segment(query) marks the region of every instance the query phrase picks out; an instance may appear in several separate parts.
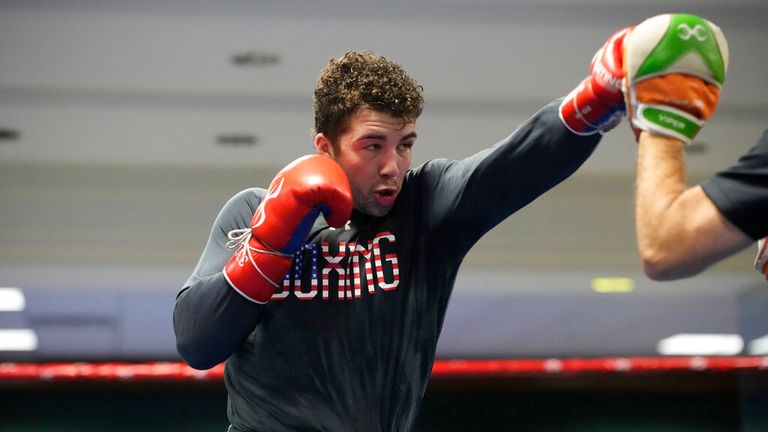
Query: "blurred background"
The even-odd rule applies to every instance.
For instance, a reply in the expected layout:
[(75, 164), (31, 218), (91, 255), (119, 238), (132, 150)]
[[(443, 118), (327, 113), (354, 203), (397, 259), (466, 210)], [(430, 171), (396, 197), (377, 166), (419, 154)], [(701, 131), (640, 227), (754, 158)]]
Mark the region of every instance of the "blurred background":
[[(268, 184), (275, 172), (300, 155), (312, 152), (312, 91), (318, 74), (330, 59), (350, 50), (370, 49), (403, 65), (423, 85), (427, 104), (419, 122), (415, 164), (437, 157), (463, 158), (502, 139), (541, 106), (569, 92), (586, 74), (592, 55), (614, 31), (663, 12), (689, 12), (710, 19), (722, 28), (730, 44), (730, 67), (718, 110), (687, 153), (689, 183), (693, 184), (734, 163), (768, 128), (768, 3), (764, 0), (631, 1), (627, 0), (332, 0), (235, 1), (0, 0), (0, 362), (114, 362), (177, 361), (171, 319), (175, 296), (194, 267), (218, 210), (236, 191)], [(448, 312), (438, 351), (439, 359), (526, 359), (652, 356), (756, 356), (768, 354), (768, 285), (752, 267), (755, 250), (750, 248), (687, 280), (659, 283), (644, 278), (635, 246), (633, 223), (634, 139), (625, 123), (605, 137), (596, 152), (576, 174), (487, 234), (466, 259)], [(676, 373), (436, 377), (428, 390), (417, 430), (698, 430), (768, 430), (766, 372), (762, 370)], [(109, 382), (0, 381), (0, 430), (163, 430), (180, 426), (187, 430), (225, 431), (226, 396), (221, 381)], [(703, 346), (675, 345), (687, 335), (712, 335)]]

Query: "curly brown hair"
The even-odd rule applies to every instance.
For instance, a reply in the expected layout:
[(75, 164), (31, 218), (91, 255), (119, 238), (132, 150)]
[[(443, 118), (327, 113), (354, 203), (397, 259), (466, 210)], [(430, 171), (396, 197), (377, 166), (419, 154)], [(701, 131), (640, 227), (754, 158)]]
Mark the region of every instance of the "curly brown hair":
[(349, 51), (339, 58), (331, 60), (319, 78), (314, 93), (315, 133), (322, 133), (335, 144), (337, 139), (345, 130), (349, 116), (359, 109), (366, 108), (387, 113), (398, 119), (402, 119), (404, 124), (415, 121), (421, 114), (424, 101), (422, 94), (423, 88), (413, 79), (406, 72), (401, 66), (381, 56), (369, 51), (358, 52)]

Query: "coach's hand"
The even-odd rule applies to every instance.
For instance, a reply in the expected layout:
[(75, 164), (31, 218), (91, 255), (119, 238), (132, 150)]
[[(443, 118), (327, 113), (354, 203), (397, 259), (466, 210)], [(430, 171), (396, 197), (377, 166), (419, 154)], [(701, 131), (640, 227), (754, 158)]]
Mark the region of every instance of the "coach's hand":
[(686, 143), (690, 143), (714, 111), (718, 102), (721, 87), (724, 82), (728, 63), (728, 46), (722, 31), (714, 24), (697, 16), (685, 14), (665, 14), (650, 18), (634, 28), (624, 41), (624, 64), (625, 78), (624, 85), (630, 122), (636, 136), (643, 130), (679, 139)]
[(598, 132), (603, 133), (618, 125), (625, 114), (625, 105), (622, 84), (624, 76), (622, 63), (623, 59), (623, 41), (631, 28), (625, 28), (612, 35), (593, 57), (590, 67), (590, 75), (585, 79), (564, 99), (559, 108), (560, 117), (566, 126), (573, 132), (580, 135), (591, 135)]
[(290, 268), (292, 256), (304, 243), (318, 215), (322, 213), (329, 225), (333, 227), (343, 227), (352, 213), (352, 195), (348, 179), (340, 166), (328, 156), (313, 155), (300, 158), (288, 165), (276, 175), (270, 186), (267, 194), (257, 209), (252, 219), (250, 228), (232, 231), (230, 247), (240, 246), (224, 268), (224, 274), (232, 287), (249, 299), (258, 303), (264, 303), (268, 301)]

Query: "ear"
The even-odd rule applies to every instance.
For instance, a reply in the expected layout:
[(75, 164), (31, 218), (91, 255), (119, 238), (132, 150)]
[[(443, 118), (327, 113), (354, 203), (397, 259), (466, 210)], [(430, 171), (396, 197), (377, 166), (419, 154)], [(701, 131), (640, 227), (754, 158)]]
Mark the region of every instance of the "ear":
[(333, 157), (333, 147), (331, 141), (322, 133), (320, 133), (315, 136), (314, 142), (314, 146), (318, 154)]

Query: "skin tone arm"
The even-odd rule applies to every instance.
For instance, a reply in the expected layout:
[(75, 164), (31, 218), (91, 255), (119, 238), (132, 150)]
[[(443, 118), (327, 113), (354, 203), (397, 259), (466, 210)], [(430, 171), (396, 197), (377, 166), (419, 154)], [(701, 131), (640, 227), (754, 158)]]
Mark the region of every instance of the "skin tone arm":
[(716, 262), (755, 242), (729, 222), (719, 211), (700, 186), (688, 188), (686, 181), (684, 143), (676, 139), (657, 135), (643, 130), (638, 141), (638, 157), (635, 206), (635, 219), (638, 248), (646, 275), (655, 280), (671, 280), (696, 275)]

